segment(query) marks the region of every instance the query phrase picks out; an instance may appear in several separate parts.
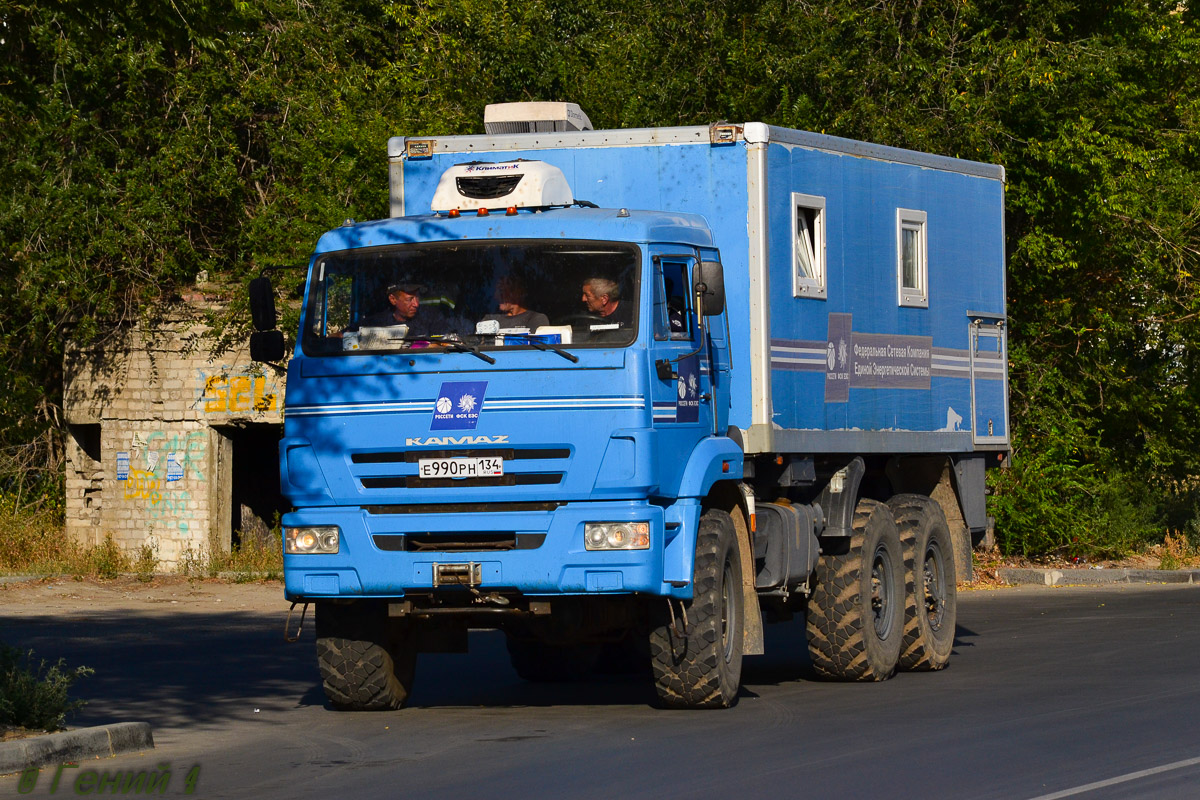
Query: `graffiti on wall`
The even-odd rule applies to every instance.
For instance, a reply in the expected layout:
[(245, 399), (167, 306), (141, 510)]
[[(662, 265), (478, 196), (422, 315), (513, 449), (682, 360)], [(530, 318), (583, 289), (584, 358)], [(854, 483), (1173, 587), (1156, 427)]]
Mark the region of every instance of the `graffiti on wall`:
[(208, 436), (205, 430), (195, 430), (184, 433), (159, 431), (144, 434), (135, 434), (129, 451), (117, 453), (117, 479), (124, 484), (124, 500), (137, 502), (145, 508), (149, 519), (186, 533), (195, 514), (190, 503), (192, 496), (186, 486), (190, 483), (204, 483), (207, 479), (203, 468), (207, 450)]
[(206, 414), (237, 414), (273, 412), (279, 410), (279, 391), (275, 380), (248, 368), (224, 368), (213, 374), (197, 369), (200, 388), (198, 402)]

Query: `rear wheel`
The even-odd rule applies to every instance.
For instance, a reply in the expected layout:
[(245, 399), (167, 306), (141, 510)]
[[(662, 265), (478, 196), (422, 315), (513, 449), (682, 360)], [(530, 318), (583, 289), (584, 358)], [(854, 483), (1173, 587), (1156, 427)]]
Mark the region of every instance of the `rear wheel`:
[(946, 518), (939, 504), (924, 495), (905, 494), (893, 497), (888, 503), (893, 512), (904, 549), (906, 595), (904, 633), (898, 667), (904, 670), (925, 671), (942, 669), (947, 665), (952, 652), (956, 623), (956, 589), (953, 548)]
[(902, 641), (904, 597), (902, 545), (889, 508), (878, 502), (864, 499), (859, 502), (855, 510), (851, 535), (845, 553), (824, 555), (818, 562), (815, 585), (808, 601), (806, 620), (809, 653), (816, 671), (824, 677), (840, 680), (881, 681), (891, 676), (896, 667)]
[(317, 657), (326, 695), (334, 709), (369, 711), (398, 709), (407, 701), (415, 676), (416, 651), (408, 623), (388, 618), (384, 609), (373, 605), (318, 603), (316, 607)]
[(677, 708), (724, 708), (735, 704), (739, 690), (743, 650), (741, 586), (741, 567), (732, 520), (725, 511), (709, 510), (700, 519), (696, 548), (692, 600), (684, 602), (679, 610), (670, 612), (667, 600), (654, 600), (654, 623), (650, 635), (651, 664), (659, 699), (665, 706)]

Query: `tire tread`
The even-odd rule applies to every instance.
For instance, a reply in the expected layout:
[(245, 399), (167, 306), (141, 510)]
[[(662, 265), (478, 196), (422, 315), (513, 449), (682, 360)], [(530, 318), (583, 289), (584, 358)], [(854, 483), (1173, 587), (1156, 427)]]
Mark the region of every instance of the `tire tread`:
[(682, 639), (672, 633), (669, 619), (659, 618), (650, 635), (651, 668), (660, 701), (670, 708), (722, 708), (731, 706), (736, 700), (740, 679), (742, 623), (731, 618), (732, 636), (736, 637), (734, 662), (725, 670), (720, 637), (720, 617), (721, 583), (724, 573), (724, 553), (734, 560), (734, 575), (740, 575), (732, 523), (724, 512), (710, 512), (702, 517), (698, 531), (695, 558), (694, 598), (687, 606), (688, 631)]
[(872, 500), (861, 500), (854, 511), (850, 546), (844, 555), (823, 555), (818, 563), (815, 584), (809, 598), (806, 619), (807, 638), (810, 658), (817, 673), (824, 678), (854, 681), (882, 681), (891, 676), (895, 668), (895, 660), (888, 654), (881, 658), (878, 653), (872, 653), (866, 638), (875, 634), (867, 628), (873, 624), (866, 614), (862, 588), (863, 581), (865, 532), (875, 514), (884, 513), (882, 504)]
[(416, 652), (410, 637), (405, 635), (408, 629), (396, 624), (389, 626), (388, 618), (380, 616), (379, 609), (351, 607), (336, 607), (322, 604), (317, 606), (316, 621), (317, 632), (316, 653), (324, 691), (332, 707), (338, 710), (361, 711), (381, 711), (401, 708), (408, 700), (415, 674)]
[(940, 505), (929, 497), (917, 494), (900, 494), (890, 499), (888, 503), (893, 512), (904, 549), (905, 595), (905, 612), (904, 631), (898, 668), (904, 671), (935, 671), (947, 667), (953, 642), (953, 627), (956, 620), (955, 607), (955, 565), (953, 553), (943, 552), (943, 564), (948, 573), (946, 576), (949, 612), (946, 622), (950, 627), (948, 640), (937, 641), (934, 633), (922, 624), (923, 619), (918, 612), (918, 597), (923, 595), (923, 588), (917, 586), (917, 550), (923, 550), (924, 536), (931, 535), (933, 527), (938, 526), (945, 532), (944, 544), (950, 546), (949, 528)]

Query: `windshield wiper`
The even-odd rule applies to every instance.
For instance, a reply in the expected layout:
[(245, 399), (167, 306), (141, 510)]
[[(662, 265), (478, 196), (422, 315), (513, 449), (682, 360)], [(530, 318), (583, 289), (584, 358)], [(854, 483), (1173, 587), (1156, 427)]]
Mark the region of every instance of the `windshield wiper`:
[(578, 357), (562, 348), (558, 346), (534, 340), (532, 337), (524, 343), (541, 351), (551, 351), (567, 359), (573, 363), (577, 363), (579, 361)]
[(430, 342), (438, 346), (449, 348), (456, 352), (465, 352), (473, 355), (489, 364), (495, 364), (496, 360), (484, 353), (476, 346), (469, 345), (461, 342), (451, 340), (439, 339), (429, 339)]
[(401, 342), (409, 344), (422, 344), (426, 346), (412, 349), (425, 349), (431, 352), (437, 352), (437, 348), (445, 348), (455, 352), (462, 352), (469, 353), (490, 364), (496, 364), (495, 359), (483, 353), (476, 347), (456, 340), (444, 338), (437, 335), (408, 335), (403, 337), (389, 340), (395, 342)]

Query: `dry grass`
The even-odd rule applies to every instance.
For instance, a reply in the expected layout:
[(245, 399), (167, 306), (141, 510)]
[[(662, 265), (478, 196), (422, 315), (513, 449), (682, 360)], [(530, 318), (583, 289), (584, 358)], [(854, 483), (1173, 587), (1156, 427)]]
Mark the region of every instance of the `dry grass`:
[(1184, 533), (1178, 532), (1174, 534), (1167, 533), (1162, 545), (1154, 545), (1149, 549), (1151, 554), (1157, 556), (1159, 560), (1159, 569), (1167, 570), (1186, 569), (1200, 567), (1200, 550)]
[(992, 589), (1006, 587), (1011, 585), (999, 576), (999, 569), (1006, 566), (1006, 561), (996, 548), (986, 551), (976, 550), (972, 552), (972, 564), (973, 578), (968, 582), (959, 582), (958, 586), (959, 590)]
[(968, 588), (976, 588), (994, 583), (1004, 585), (999, 576), (999, 569), (1017, 567), (1034, 568), (1079, 569), (1086, 568), (1160, 570), (1200, 569), (1200, 537), (1190, 530), (1165, 533), (1162, 543), (1152, 544), (1118, 558), (1094, 559), (1083, 557), (1068, 557), (1052, 555), (1030, 558), (1018, 556), (1004, 556), (995, 550), (987, 553), (973, 552), (975, 579), (969, 584), (959, 584)]
[(45, 575), (64, 574), (105, 578), (110, 578), (131, 570), (134, 564), (109, 535), (98, 545), (85, 547), (66, 537), (63, 527), (55, 514), (49, 512), (15, 513), (3, 508), (0, 512), (0, 530), (4, 531), (3, 543), (0, 547), (0, 571), (11, 573)]
[(234, 573), (234, 580), (255, 580), (265, 577), (282, 577), (282, 549), (280, 532), (276, 528), (264, 541), (251, 540), (233, 548), (228, 553), (210, 544), (202, 549), (185, 551), (179, 569), (180, 573), (192, 578), (215, 577), (223, 573)]
[[(131, 573), (144, 582), (150, 582), (159, 571), (159, 560), (153, 542), (144, 543), (136, 554), (126, 553), (108, 534), (99, 545), (85, 547), (67, 537), (61, 522), (53, 512), (13, 513), (0, 508), (0, 530), (5, 531), (0, 541), (0, 573), (39, 575), (63, 575), (109, 579)], [(227, 553), (212, 546), (186, 552), (177, 571), (189, 577), (213, 577), (226, 572), (255, 577), (278, 576), (282, 571), (282, 557), (279, 532), (275, 531), (262, 542), (250, 542)]]

